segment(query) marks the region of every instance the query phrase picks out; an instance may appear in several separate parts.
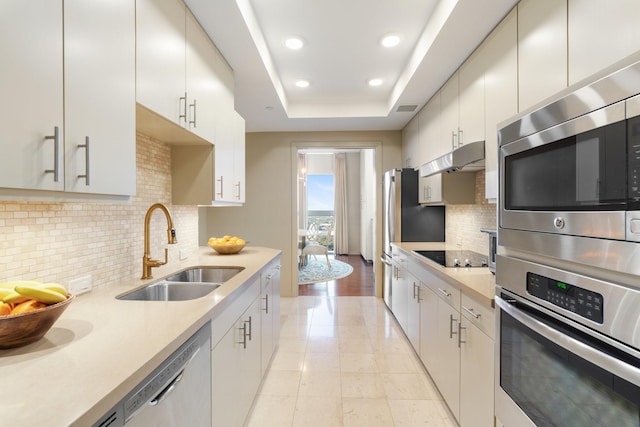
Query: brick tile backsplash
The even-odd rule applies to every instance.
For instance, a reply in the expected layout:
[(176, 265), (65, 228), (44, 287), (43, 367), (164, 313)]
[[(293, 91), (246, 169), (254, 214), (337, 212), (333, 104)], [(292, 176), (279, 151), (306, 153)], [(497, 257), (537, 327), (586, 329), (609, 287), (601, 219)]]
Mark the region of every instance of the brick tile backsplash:
[(0, 201), (0, 282), (15, 279), (39, 279), (58, 282), (66, 286), (70, 280), (91, 274), (94, 286), (104, 286), (140, 276), (143, 250), (143, 230), (145, 213), (152, 204), (158, 202), (165, 203), (171, 211), (178, 238), (178, 245), (167, 245), (166, 221), (161, 211), (155, 210), (151, 223), (151, 256), (156, 259), (164, 259), (164, 247), (169, 249), (169, 265), (154, 269), (155, 277), (171, 272), (179, 258), (179, 249), (187, 249), (193, 256), (198, 247), (198, 214), (196, 206), (171, 206), (171, 146), (138, 133), (136, 143), (137, 181), (137, 194), (126, 202), (42, 202)]
[(488, 228), (495, 229), (497, 226), (497, 217), (496, 204), (491, 204), (486, 201), (485, 196), (485, 175), (484, 171), (478, 171), (476, 175), (475, 204), (465, 205), (448, 205), (446, 208), (446, 239), (447, 243), (456, 244), (466, 249), (488, 255), (488, 234), (480, 232), (480, 228)]

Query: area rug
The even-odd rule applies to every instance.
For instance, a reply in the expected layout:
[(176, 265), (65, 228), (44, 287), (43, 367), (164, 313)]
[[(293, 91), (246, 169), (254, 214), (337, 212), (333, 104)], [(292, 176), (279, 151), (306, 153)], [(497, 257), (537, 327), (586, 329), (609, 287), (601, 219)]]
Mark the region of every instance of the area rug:
[(324, 282), (339, 279), (348, 276), (353, 272), (353, 268), (348, 264), (334, 259), (330, 259), (331, 269), (328, 268), (325, 257), (323, 256), (315, 260), (313, 256), (309, 256), (307, 264), (298, 270), (298, 285)]

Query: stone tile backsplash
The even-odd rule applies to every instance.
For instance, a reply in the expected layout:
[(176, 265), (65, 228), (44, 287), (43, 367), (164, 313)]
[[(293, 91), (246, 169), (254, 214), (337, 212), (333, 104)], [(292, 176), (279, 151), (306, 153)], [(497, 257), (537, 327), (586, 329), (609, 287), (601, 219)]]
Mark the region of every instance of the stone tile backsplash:
[(151, 256), (156, 259), (163, 259), (165, 246), (169, 249), (169, 265), (154, 269), (154, 275), (158, 277), (176, 268), (171, 265), (178, 261), (180, 249), (184, 249), (193, 256), (198, 247), (198, 214), (196, 206), (171, 206), (171, 147), (163, 143), (138, 133), (136, 140), (137, 170), (137, 194), (127, 202), (42, 202), (0, 201), (0, 281), (15, 279), (39, 279), (58, 282), (66, 286), (70, 280), (92, 274), (93, 286), (104, 286), (140, 276), (143, 250), (143, 229), (145, 213), (150, 205), (157, 202), (165, 203), (171, 211), (178, 238), (178, 245), (166, 245), (166, 222), (163, 214), (159, 211), (154, 212), (151, 223)]
[(446, 206), (446, 242), (458, 245), (466, 249), (488, 255), (488, 234), (480, 232), (480, 228), (488, 228), (495, 229), (497, 226), (497, 217), (496, 204), (491, 204), (486, 201), (485, 196), (485, 174), (484, 171), (476, 172), (475, 204), (467, 205), (450, 205)]

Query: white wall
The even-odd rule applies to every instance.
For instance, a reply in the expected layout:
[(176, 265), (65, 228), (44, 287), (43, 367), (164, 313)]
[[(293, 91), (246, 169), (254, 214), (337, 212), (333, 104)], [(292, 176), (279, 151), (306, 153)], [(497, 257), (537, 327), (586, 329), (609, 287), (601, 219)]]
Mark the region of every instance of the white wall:
[[(297, 296), (297, 252), (296, 239), (297, 231), (295, 198), (297, 173), (296, 169), (297, 149), (321, 146), (327, 147), (376, 148), (376, 165), (377, 177), (381, 177), (384, 170), (396, 167), (401, 163), (401, 131), (390, 131), (378, 132), (371, 132), (287, 132), (247, 133), (246, 138), (246, 202), (243, 207), (207, 208), (199, 208), (199, 214), (205, 217), (201, 222), (200, 244), (205, 245), (207, 236), (222, 234), (235, 234), (246, 238), (250, 243), (245, 250), (250, 250), (251, 245), (265, 246), (282, 249), (282, 287), (281, 291), (283, 296)], [(377, 261), (375, 265), (377, 294), (381, 298), (381, 267)], [(377, 219), (376, 232), (381, 233), (381, 223)], [(376, 248), (375, 260), (379, 259), (380, 249)], [(382, 185), (376, 185), (378, 193)]]

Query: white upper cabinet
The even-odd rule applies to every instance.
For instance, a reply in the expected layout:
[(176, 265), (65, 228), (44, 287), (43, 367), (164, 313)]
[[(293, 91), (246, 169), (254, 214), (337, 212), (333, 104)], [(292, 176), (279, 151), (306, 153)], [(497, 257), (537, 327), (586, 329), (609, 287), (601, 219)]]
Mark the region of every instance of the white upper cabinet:
[(485, 126), (486, 130), (485, 141), (485, 170), (486, 176), (485, 191), (487, 199), (496, 199), (498, 195), (497, 163), (498, 143), (497, 136), (498, 124), (518, 113), (518, 92), (517, 11), (515, 7), (492, 32), (482, 46), (487, 66), (485, 73)]
[(420, 113), (420, 139), (421, 143), (420, 158), (417, 167), (444, 154), (444, 152), (449, 147), (448, 142), (450, 140), (443, 141), (441, 137), (442, 133), (440, 120), (441, 102), (441, 95), (438, 91), (428, 102), (423, 108)]
[(215, 73), (218, 57), (216, 48), (190, 11), (187, 11), (186, 32), (186, 78), (187, 108), (187, 128), (209, 142), (213, 142), (215, 138), (215, 118), (217, 97), (220, 91), (220, 84)]
[(186, 96), (186, 67), (185, 63), (186, 51), (186, 6), (179, 0), (136, 0), (136, 37), (137, 61), (136, 100), (144, 106), (171, 121), (185, 127), (187, 123), (186, 113), (188, 108)]
[(639, 50), (640, 28), (637, 21), (640, 14), (640, 2), (633, 0), (600, 1), (596, 0), (568, 0), (568, 64), (569, 86), (597, 72)]
[(136, 190), (135, 112), (135, 5), (130, 0), (112, 0), (108, 2), (87, 2), (83, 0), (65, 0), (64, 4), (65, 136), (65, 187), (67, 191), (103, 194), (134, 195)]
[(0, 20), (5, 42), (0, 44), (0, 54), (9, 67), (1, 67), (0, 78), (5, 107), (0, 117), (2, 132), (0, 143), (3, 153), (0, 160), (0, 187), (18, 189), (66, 191), (125, 196), (135, 194), (135, 50), (134, 27), (135, 5), (130, 1), (117, 1), (97, 3), (68, 0), (62, 5), (61, 1), (20, 2), (16, 1), (4, 2)]
[(458, 146), (459, 120), (459, 73), (456, 71), (444, 85), (440, 90), (441, 102), (441, 108), (439, 117), (441, 134), (440, 141), (434, 148), (434, 154), (436, 158), (453, 150)]
[(405, 127), (402, 132), (404, 167), (407, 168), (415, 168), (420, 166), (419, 161), (419, 156), (420, 144), (424, 142), (420, 140), (420, 113), (417, 113)]
[(468, 143), (477, 141), (481, 141), (485, 139), (485, 90), (484, 86), (485, 66), (484, 57), (481, 50), (476, 50), (465, 62), (460, 68), (459, 73), (459, 117), (458, 138), (457, 142), (458, 146)]
[(522, 0), (518, 5), (518, 20), (517, 27), (518, 35), (519, 111), (523, 111), (567, 87), (567, 1), (549, 0)]
[[(62, 1), (43, 0), (26, 2), (19, 0), (2, 2), (0, 17), (0, 30), (3, 41), (0, 45), (0, 56), (4, 64), (0, 69), (0, 86), (3, 99), (0, 117), (0, 148), (2, 152), (0, 159), (0, 187), (28, 189), (64, 190), (63, 139), (63, 30)], [(53, 174), (45, 171), (57, 169), (57, 181)], [(52, 138), (57, 127), (58, 139)], [(56, 158), (55, 147), (56, 143), (59, 149)]]

